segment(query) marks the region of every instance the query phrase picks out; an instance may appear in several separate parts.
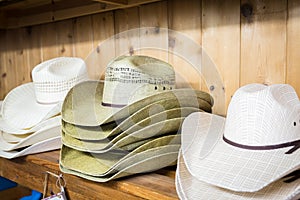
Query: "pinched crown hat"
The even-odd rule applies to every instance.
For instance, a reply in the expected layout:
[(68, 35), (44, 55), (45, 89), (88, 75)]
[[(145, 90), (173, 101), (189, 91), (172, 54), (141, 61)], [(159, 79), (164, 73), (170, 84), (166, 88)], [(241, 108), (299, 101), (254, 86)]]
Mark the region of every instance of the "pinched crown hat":
[[(28, 129), (36, 125), (42, 121), (58, 114), (61, 110), (61, 104), (58, 102), (62, 102), (66, 94), (72, 86), (80, 82), (87, 79), (87, 74), (85, 62), (81, 58), (67, 57), (59, 57), (43, 62), (35, 67), (32, 71), (33, 82), (21, 85), (10, 91), (3, 101), (1, 112), (3, 120), (0, 125), (0, 131), (2, 126), (5, 126), (5, 131), (10, 132), (8, 127), (13, 127), (14, 134), (19, 134), (14, 131), (16, 129)], [(25, 134), (21, 131), (21, 134)]]
[(182, 156), (181, 152), (179, 150), (179, 154), (176, 172), (176, 176), (175, 180), (177, 193), (180, 199), (184, 200), (193, 199), (219, 199), (242, 200), (264, 200), (268, 199), (285, 200), (298, 200), (300, 196), (300, 179), (294, 179), (293, 173), (287, 176), (272, 183), (260, 190), (256, 192), (238, 192), (229, 190), (212, 185), (199, 180), (191, 174), (187, 168)]
[(198, 179), (207, 183), (235, 191), (250, 192), (254, 192), (260, 190), (275, 181), (297, 169), (300, 167), (300, 104), (299, 99), (295, 91), (290, 85), (284, 84), (275, 84), (270, 86), (266, 86), (261, 84), (250, 84), (240, 88), (234, 95), (229, 105), (226, 119), (219, 116), (206, 113), (194, 113), (188, 116), (183, 123), (182, 134), (182, 150), (183, 158), (190, 173)]
[[(126, 118), (140, 109), (154, 102), (174, 96), (184, 94), (184, 89), (182, 92), (172, 93), (175, 86), (175, 73), (173, 67), (167, 63), (157, 59), (145, 56), (121, 56), (111, 61), (106, 68), (105, 79), (104, 83), (99, 81), (90, 81), (79, 84), (72, 88), (64, 100), (62, 111), (62, 117), (64, 122), (80, 126), (99, 126), (111, 122), (120, 120)], [(211, 111), (211, 107), (213, 103), (211, 96), (203, 91), (202, 99), (208, 103), (207, 111)]]

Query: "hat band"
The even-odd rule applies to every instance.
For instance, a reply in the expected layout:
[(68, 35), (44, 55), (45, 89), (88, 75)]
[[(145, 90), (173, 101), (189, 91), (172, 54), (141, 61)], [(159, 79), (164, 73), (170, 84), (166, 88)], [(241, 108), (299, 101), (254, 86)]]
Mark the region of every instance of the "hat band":
[(244, 149), (253, 150), (272, 150), (281, 148), (292, 147), (291, 149), (284, 153), (287, 154), (291, 154), (300, 148), (300, 140), (298, 140), (290, 142), (283, 143), (274, 145), (256, 146), (245, 145), (237, 143), (234, 142), (226, 138), (224, 134), (223, 136), (223, 140), (227, 143), (233, 146)]
[(127, 105), (117, 104), (113, 104), (101, 102), (101, 105), (107, 107), (120, 108), (124, 107)]
[(287, 175), (282, 178), (287, 180), (284, 180), (285, 183), (290, 183), (295, 181), (300, 178), (300, 169), (295, 171), (294, 171)]

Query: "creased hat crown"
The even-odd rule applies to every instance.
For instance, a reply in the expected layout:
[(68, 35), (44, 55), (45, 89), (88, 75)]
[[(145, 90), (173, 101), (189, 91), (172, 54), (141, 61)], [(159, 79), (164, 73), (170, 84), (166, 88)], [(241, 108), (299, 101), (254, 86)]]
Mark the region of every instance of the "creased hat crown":
[(35, 67), (32, 71), (32, 78), (34, 83), (35, 91), (37, 102), (42, 103), (56, 103), (62, 101), (65, 97), (70, 88), (71, 88), (76, 84), (83, 81), (88, 79), (87, 71), (85, 62), (81, 58), (71, 57), (58, 57), (60, 58), (55, 58), (41, 63)]
[(224, 136), (229, 140), (235, 143), (242, 145), (258, 146), (275, 145), (300, 140), (300, 104), (299, 99), (294, 89), (290, 85), (284, 84), (275, 84), (270, 86), (266, 86), (261, 84), (249, 84), (239, 89), (234, 95), (229, 105), (225, 127)]
[(111, 61), (106, 68), (105, 77), (103, 96), (103, 105), (106, 105), (114, 107), (121, 107), (138, 100), (162, 91), (166, 90), (170, 90), (174, 89), (175, 85), (175, 73), (173, 67), (169, 64), (165, 62), (155, 58), (144, 56), (121, 56)]

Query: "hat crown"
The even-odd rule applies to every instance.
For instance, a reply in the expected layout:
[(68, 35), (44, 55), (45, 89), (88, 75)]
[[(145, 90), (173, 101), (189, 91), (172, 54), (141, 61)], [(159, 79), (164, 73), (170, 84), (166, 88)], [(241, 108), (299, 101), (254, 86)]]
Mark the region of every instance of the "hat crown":
[(231, 141), (241, 145), (260, 146), (275, 145), (295, 141), (300, 139), (300, 104), (299, 99), (294, 89), (290, 85), (284, 84), (275, 84), (270, 86), (266, 86), (261, 84), (249, 84), (239, 89), (234, 95), (229, 105), (228, 110), (224, 133), (224, 137)]
[(71, 57), (60, 57), (58, 58), (51, 59), (41, 63), (35, 67), (32, 71), (32, 77), (35, 89), (36, 100), (40, 103), (56, 103), (62, 101), (65, 97), (70, 88), (71, 88), (76, 84), (83, 81), (88, 79), (87, 71), (85, 62), (81, 58)]
[(167, 90), (172, 90), (175, 86), (175, 72), (173, 68), (170, 64), (154, 58), (145, 56), (122, 56), (115, 59), (109, 63), (106, 69), (105, 76), (104, 88), (103, 93), (103, 103), (110, 106), (114, 106), (121, 107), (133, 102), (154, 94)]

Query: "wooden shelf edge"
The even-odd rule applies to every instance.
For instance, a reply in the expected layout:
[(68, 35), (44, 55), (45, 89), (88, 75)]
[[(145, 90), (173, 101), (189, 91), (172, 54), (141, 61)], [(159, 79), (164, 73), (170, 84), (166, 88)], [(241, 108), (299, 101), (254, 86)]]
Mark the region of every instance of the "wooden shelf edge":
[[(110, 11), (118, 9), (123, 9), (138, 6), (145, 4), (161, 1), (163, 0), (130, 0), (126, 1), (127, 3), (123, 0), (116, 0), (112, 1), (102, 0), (96, 0), (93, 2), (101, 2), (92, 4), (79, 6), (71, 8), (67, 8), (59, 10), (50, 10), (47, 12), (43, 12), (35, 14), (31, 14), (24, 16), (19, 17), (14, 16), (10, 17), (6, 16), (5, 13), (0, 13), (0, 29), (8, 29), (17, 28), (36, 25), (53, 22), (59, 21), (72, 18), (89, 15), (104, 12)], [(111, 4), (105, 3), (103, 2), (111, 2)]]

